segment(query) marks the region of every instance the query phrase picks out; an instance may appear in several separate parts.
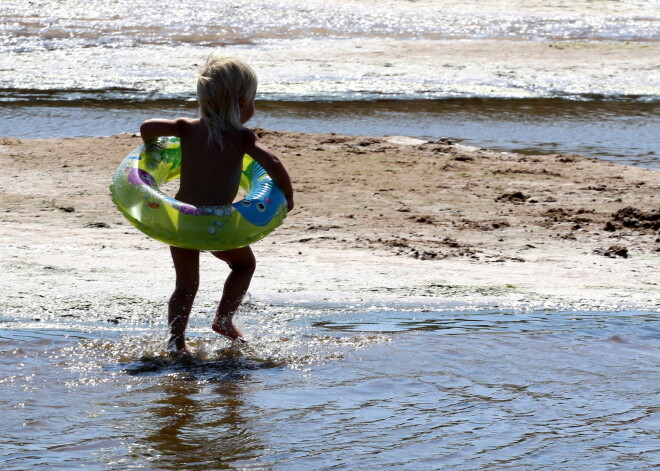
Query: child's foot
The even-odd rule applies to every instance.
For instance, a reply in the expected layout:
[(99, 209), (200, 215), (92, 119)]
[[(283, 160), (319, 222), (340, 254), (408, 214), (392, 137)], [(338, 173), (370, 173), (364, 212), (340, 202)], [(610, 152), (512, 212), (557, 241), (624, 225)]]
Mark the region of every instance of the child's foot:
[(186, 365), (190, 362), (194, 362), (196, 357), (193, 352), (186, 348), (182, 350), (176, 351), (167, 351), (167, 356), (171, 361), (176, 362), (184, 362)]
[(172, 337), (168, 340), (167, 349), (166, 349), (168, 353), (185, 353), (191, 355), (194, 353), (186, 346), (184, 339), (177, 335)]
[(228, 338), (233, 341), (238, 341), (242, 343), (247, 343), (243, 337), (243, 333), (234, 325), (231, 319), (222, 318), (220, 319), (215, 319), (211, 327), (213, 331)]

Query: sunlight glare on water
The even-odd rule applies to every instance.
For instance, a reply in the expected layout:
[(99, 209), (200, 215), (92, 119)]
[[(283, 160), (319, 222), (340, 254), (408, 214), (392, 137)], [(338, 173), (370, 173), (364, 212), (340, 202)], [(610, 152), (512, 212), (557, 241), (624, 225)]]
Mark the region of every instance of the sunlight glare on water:
[(288, 39), (304, 37), (372, 37), (440, 39), (445, 38), (483, 38), (653, 40), (657, 31), (657, 4), (654, 0), (574, 2), (569, 0), (541, 1), (468, 0), (459, 4), (445, 0), (406, 1), (402, 0), (374, 1), (341, 0), (329, 3), (316, 0), (297, 1), (285, 0), (269, 0), (257, 2), (238, 0), (230, 2), (211, 0), (202, 8), (193, 0), (165, 1), (148, 0), (138, 3), (123, 1), (110, 2), (97, 0), (82, 3), (70, 0), (56, 2), (19, 0), (3, 3), (0, 12), (4, 25), (0, 30), (5, 36), (3, 42), (23, 51), (31, 48), (96, 45), (100, 42), (114, 47), (168, 44), (195, 43), (203, 45), (222, 45), (267, 39)]
[[(471, 0), (458, 4), (444, 0), (369, 2), (349, 0), (328, 3), (319, 1), (210, 1), (204, 9), (191, 0), (176, 1), (110, 2), (95, 0), (83, 3), (70, 0), (55, 2), (24, 0), (0, 3), (0, 48), (7, 66), (0, 70), (0, 101), (53, 101), (191, 99), (196, 68), (211, 51), (218, 48), (246, 59), (260, 71), (261, 91), (269, 99), (371, 100), (386, 97), (413, 99), (482, 96), (509, 98), (597, 94), (611, 97), (657, 94), (658, 83), (648, 67), (617, 62), (594, 63), (595, 58), (627, 46), (632, 57), (657, 40), (660, 30), (657, 5), (654, 1), (613, 2), (602, 0), (590, 2), (553, 1), (512, 2)], [(446, 43), (467, 40), (515, 41), (519, 45), (544, 41), (574, 42), (580, 47), (587, 45), (599, 54), (585, 50), (597, 71), (579, 64), (519, 64), (515, 59), (527, 52), (513, 48), (502, 65), (484, 63), (481, 57), (458, 53), (444, 61)], [(627, 69), (622, 79), (620, 67)]]

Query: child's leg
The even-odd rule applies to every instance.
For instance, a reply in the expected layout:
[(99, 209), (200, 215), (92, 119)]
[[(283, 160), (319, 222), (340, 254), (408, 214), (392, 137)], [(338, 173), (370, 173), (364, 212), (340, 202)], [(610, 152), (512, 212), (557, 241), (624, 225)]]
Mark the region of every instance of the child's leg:
[(211, 328), (216, 332), (233, 340), (243, 337), (242, 332), (236, 328), (232, 321), (233, 316), (247, 291), (256, 267), (256, 262), (250, 246), (242, 248), (226, 251), (212, 252), (215, 257), (226, 262), (232, 270), (226, 280), (221, 300)]
[(170, 338), (168, 342), (168, 350), (173, 351), (186, 350), (185, 339), (185, 332), (195, 296), (199, 285), (199, 251), (184, 249), (176, 247), (170, 247), (172, 259), (174, 263), (176, 274), (176, 284), (175, 289), (171, 296), (169, 303), (168, 321), (170, 330)]

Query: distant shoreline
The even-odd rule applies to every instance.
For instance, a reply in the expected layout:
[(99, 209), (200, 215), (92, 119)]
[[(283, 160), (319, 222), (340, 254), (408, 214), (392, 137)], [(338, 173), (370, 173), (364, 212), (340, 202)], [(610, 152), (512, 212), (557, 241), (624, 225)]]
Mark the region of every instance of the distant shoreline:
[[(466, 99), (291, 102), (259, 101), (253, 125), (281, 131), (353, 134), (373, 136), (402, 135), (431, 140), (445, 137), (466, 145), (502, 151), (528, 154), (575, 153), (608, 161), (651, 168), (660, 168), (660, 160), (657, 130), (660, 125), (660, 114), (655, 103), (631, 100), (615, 101), (576, 101), (557, 99)], [(135, 131), (142, 120), (156, 116), (171, 117), (196, 115), (196, 102), (161, 100), (139, 103), (91, 100), (80, 103), (56, 104), (38, 101), (23, 105), (7, 103), (0, 110), (0, 135), (23, 138), (97, 137)]]

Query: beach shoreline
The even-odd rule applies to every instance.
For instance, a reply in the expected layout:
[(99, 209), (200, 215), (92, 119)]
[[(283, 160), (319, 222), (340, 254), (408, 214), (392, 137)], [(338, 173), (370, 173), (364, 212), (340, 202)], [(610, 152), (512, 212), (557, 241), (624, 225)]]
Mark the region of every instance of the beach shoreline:
[[(435, 100), (313, 101), (274, 101), (258, 100), (258, 110), (250, 125), (277, 131), (316, 133), (331, 133), (377, 137), (401, 135), (434, 141), (441, 137), (446, 137), (460, 144), (504, 152), (515, 152), (528, 155), (568, 153), (629, 165), (660, 169), (657, 150), (656, 130), (660, 124), (660, 114), (655, 103), (636, 99), (578, 101), (560, 98), (506, 99), (474, 98)], [(110, 136), (125, 131), (127, 122), (138, 123), (155, 116), (194, 117), (198, 116), (197, 101), (167, 100), (135, 103), (91, 102), (38, 101), (21, 104), (8, 102), (0, 111), (0, 136), (34, 139)], [(66, 128), (61, 127), (61, 122), (67, 122)]]
[[(403, 137), (377, 137), (281, 132), (256, 129), (263, 141), (281, 156), (292, 176), (298, 207), (275, 232), (254, 246), (259, 266), (250, 290), (253, 299), (276, 303), (306, 302), (435, 304), (450, 309), (489, 307), (521, 309), (656, 310), (660, 307), (657, 268), (660, 257), (658, 229), (660, 171), (609, 163), (573, 155), (534, 156), (497, 152), (457, 145), (447, 140), (429, 142)], [(30, 318), (55, 317), (93, 311), (99, 315), (123, 319), (163, 314), (174, 279), (166, 247), (130, 227), (110, 201), (108, 187), (117, 164), (141, 141), (137, 135), (124, 134), (99, 138), (26, 139), (0, 138), (0, 149), (4, 170), (0, 177), (2, 272), (0, 308), (8, 315)], [(209, 259), (202, 265), (202, 302), (217, 298), (226, 269)]]

